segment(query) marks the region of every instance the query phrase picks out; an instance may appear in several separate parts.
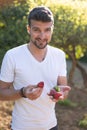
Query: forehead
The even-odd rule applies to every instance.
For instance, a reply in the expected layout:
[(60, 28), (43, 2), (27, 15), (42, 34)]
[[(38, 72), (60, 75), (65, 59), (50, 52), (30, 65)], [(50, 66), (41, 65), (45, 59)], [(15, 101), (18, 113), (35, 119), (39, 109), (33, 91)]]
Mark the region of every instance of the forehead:
[(31, 27), (35, 28), (33, 27), (38, 28), (51, 28), (53, 26), (53, 22), (52, 21), (50, 22), (45, 22), (33, 20), (31, 20)]

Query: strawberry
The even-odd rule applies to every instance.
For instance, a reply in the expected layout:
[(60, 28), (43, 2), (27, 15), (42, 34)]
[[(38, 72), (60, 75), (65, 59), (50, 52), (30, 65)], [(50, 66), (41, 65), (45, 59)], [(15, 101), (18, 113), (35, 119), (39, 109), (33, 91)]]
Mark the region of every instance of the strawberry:
[(54, 89), (51, 89), (49, 94), (47, 95), (52, 96), (53, 96), (54, 99), (58, 100), (61, 95), (62, 97), (62, 93), (58, 92)]
[(58, 100), (61, 95), (62, 97), (62, 93), (57, 93), (54, 95), (54, 99)]
[(44, 87), (44, 82), (42, 81), (38, 83), (37, 86), (37, 87), (42, 88)]

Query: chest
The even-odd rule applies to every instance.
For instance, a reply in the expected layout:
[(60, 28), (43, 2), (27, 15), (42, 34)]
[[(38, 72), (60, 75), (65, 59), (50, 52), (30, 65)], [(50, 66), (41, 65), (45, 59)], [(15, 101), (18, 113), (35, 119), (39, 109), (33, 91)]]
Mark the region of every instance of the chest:
[(23, 83), (24, 82), (31, 84), (36, 84), (41, 81), (43, 81), (47, 83), (48, 84), (56, 85), (59, 71), (60, 71), (60, 64), (57, 62), (53, 60), (55, 59), (50, 58), (40, 63), (31, 59), (27, 60), (29, 59), (21, 59), (19, 63), (18, 61), (16, 64), (15, 71), (16, 79), (19, 79), (19, 82), (21, 79)]

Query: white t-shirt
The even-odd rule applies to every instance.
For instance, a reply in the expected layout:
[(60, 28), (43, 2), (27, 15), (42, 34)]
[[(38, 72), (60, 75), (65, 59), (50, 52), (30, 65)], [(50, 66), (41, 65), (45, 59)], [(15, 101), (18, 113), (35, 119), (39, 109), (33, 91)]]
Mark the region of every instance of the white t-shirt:
[(8, 51), (4, 57), (1, 68), (0, 80), (2, 80), (6, 82), (13, 82), (13, 85), (15, 89), (20, 89), (20, 88), (28, 86), (30, 84), (34, 85), (41, 81), (44, 81), (44, 87), (43, 91), (41, 95), (38, 99), (34, 100), (30, 100), (26, 98), (21, 98), (15, 101), (14, 109), (12, 113), (12, 129), (15, 130), (48, 130), (55, 126), (57, 123), (57, 121), (55, 113), (55, 103), (51, 100), (47, 94), (50, 90), (52, 88), (56, 85), (57, 85), (57, 80), (58, 76), (66, 76), (66, 68), (65, 55), (63, 51), (59, 49), (52, 47), (48, 45), (47, 48), (47, 53), (45, 59), (41, 62), (37, 61), (32, 55), (29, 51), (27, 47), (27, 44), (25, 44), (18, 47), (12, 49)]

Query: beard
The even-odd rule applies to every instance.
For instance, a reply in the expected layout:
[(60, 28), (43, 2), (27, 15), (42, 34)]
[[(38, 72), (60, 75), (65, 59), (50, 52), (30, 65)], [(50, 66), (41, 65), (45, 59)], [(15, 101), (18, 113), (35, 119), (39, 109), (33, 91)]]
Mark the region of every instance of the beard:
[(45, 39), (42, 41), (46, 43), (43, 45), (43, 43), (42, 43), (40, 38), (37, 38), (34, 42), (31, 38), (31, 42), (39, 49), (44, 49), (48, 44), (47, 40)]

